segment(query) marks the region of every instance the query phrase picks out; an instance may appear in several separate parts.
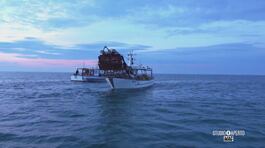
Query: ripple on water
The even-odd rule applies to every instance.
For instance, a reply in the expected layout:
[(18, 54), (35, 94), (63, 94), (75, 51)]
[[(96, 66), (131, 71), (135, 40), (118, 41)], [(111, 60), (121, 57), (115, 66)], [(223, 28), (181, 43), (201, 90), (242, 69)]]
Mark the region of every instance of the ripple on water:
[[(74, 83), (69, 81), (70, 74), (55, 74), (29, 73), (17, 74), (13, 73), (8, 75), (0, 73), (0, 97), (1, 101), (0, 106), (0, 145), (4, 147), (113, 147), (203, 147), (206, 145), (210, 147), (220, 147), (227, 146), (222, 141), (222, 137), (216, 137), (212, 136), (212, 130), (246, 130), (246, 136), (242, 137), (236, 137), (235, 142), (228, 146), (237, 147), (251, 146), (258, 147), (263, 147), (265, 134), (264, 127), (265, 117), (263, 113), (265, 110), (265, 92), (265, 78), (252, 76), (247, 77), (237, 76), (209, 76), (187, 75), (159, 75), (155, 77), (155, 84), (151, 88), (132, 90), (110, 90), (107, 84)], [(10, 79), (5, 77), (10, 75)]]

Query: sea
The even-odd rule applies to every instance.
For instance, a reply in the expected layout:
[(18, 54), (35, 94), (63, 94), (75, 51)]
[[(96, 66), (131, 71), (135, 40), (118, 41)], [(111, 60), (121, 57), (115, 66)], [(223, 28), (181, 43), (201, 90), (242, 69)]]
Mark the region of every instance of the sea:
[[(235, 75), (175, 75), (159, 74), (155, 75), (155, 84), (149, 88), (128, 90), (111, 90), (107, 83), (96, 83), (70, 82), (70, 73), (42, 73), (0, 72), (0, 148), (8, 147), (29, 148), (33, 147), (48, 148), (58, 147), (63, 148), (136, 148), (147, 148), (210, 147), (265, 147), (265, 76)], [(226, 135), (214, 135), (215, 131)], [(238, 131), (242, 135), (235, 135)], [(223, 139), (228, 137), (228, 141)]]

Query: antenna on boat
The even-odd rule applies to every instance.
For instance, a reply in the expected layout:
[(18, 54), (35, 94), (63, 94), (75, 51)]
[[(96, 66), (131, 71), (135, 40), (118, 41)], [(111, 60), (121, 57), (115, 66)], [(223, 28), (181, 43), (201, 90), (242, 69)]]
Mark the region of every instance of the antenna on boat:
[(128, 53), (128, 60), (129, 66), (135, 65), (134, 64), (135, 58), (132, 56), (136, 55), (133, 53), (133, 49), (132, 51)]

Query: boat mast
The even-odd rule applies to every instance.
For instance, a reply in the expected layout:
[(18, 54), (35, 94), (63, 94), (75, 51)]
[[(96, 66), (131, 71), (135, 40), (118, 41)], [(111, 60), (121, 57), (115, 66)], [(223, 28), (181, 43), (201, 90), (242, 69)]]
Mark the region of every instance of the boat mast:
[(135, 65), (134, 64), (134, 60), (135, 60), (133, 56), (134, 56), (134, 55), (132, 50), (128, 55), (128, 60), (129, 66)]

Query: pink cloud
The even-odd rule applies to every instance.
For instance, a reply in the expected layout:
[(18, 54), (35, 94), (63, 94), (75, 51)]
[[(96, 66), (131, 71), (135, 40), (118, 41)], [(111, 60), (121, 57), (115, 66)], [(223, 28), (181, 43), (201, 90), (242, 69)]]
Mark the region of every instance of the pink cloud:
[(94, 66), (97, 64), (97, 60), (77, 60), (59, 59), (53, 59), (35, 58), (25, 58), (22, 56), (35, 56), (33, 55), (26, 55), (11, 53), (1, 53), (0, 51), (0, 62), (14, 63), (20, 65), (25, 66), (36, 67), (76, 67), (81, 66), (84, 64), (87, 66)]

